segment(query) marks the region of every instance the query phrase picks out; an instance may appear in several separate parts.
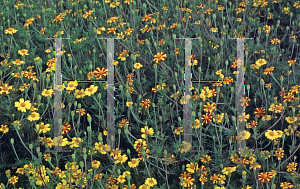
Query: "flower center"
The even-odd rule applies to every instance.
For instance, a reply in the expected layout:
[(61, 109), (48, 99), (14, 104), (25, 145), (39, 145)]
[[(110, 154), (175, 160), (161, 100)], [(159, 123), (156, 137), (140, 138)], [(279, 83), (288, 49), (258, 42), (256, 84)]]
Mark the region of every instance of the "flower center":
[(40, 127), (41, 129), (45, 129), (45, 125), (41, 125)]
[(228, 167), (227, 166), (226, 171), (231, 171), (231, 169), (232, 168)]
[(34, 114), (32, 114), (31, 117), (33, 117), (33, 118), (37, 116)]
[(82, 95), (82, 92), (80, 91), (79, 90), (78, 95)]
[(265, 173), (266, 174), (263, 174), (262, 178), (265, 179), (269, 176)]
[(93, 88), (91, 86), (88, 90), (91, 92), (92, 90), (93, 92)]
[(26, 105), (25, 101), (24, 103), (23, 101), (20, 105), (23, 107), (27, 106)]

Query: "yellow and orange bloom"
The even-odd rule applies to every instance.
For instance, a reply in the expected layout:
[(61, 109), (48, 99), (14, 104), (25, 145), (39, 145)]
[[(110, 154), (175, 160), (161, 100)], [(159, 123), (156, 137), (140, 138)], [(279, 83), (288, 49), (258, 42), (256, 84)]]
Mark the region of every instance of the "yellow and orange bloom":
[(0, 130), (1, 132), (6, 133), (9, 131), (8, 125), (6, 125), (2, 124)]
[(0, 93), (2, 96), (5, 92), (5, 94), (9, 94), (10, 92), (13, 88), (13, 86), (9, 86), (8, 84), (4, 84), (3, 86), (0, 86), (0, 90), (1, 88)]
[(96, 74), (97, 78), (98, 79), (102, 79), (102, 78), (107, 76), (108, 71), (109, 70), (103, 67), (102, 69), (99, 67), (98, 66), (94, 72)]
[(162, 52), (157, 53), (154, 57), (155, 57), (154, 60), (156, 63), (160, 63), (158, 62), (163, 61), (166, 59), (167, 55)]
[(268, 130), (265, 134), (266, 137), (271, 140), (278, 138), (278, 133), (274, 130)]
[(19, 54), (23, 56), (25, 55), (29, 55), (28, 52), (28, 50), (24, 49), (22, 49), (18, 51)]
[(93, 10), (90, 10), (84, 14), (83, 17), (83, 18), (87, 19), (93, 12)]
[(256, 117), (260, 118), (264, 116), (266, 112), (265, 108), (261, 107), (260, 108), (256, 108), (254, 112), (255, 116)]
[(51, 130), (50, 128), (50, 124), (46, 124), (45, 126), (44, 122), (41, 122), (41, 124), (36, 124), (36, 128), (38, 133), (40, 134), (41, 133), (46, 133)]
[(261, 172), (260, 174), (259, 172), (258, 179), (259, 181), (264, 182), (270, 182), (268, 181), (272, 180), (273, 176), (271, 172)]
[(17, 178), (14, 174), (14, 176), (11, 176), (9, 180), (9, 182), (11, 185), (15, 185), (18, 181), (18, 176)]
[(17, 107), (19, 111), (23, 112), (27, 112), (25, 111), (31, 108), (31, 104), (29, 100), (24, 101), (24, 99), (22, 98), (18, 101), (20, 102), (15, 102), (15, 107)]
[(264, 59), (260, 59), (255, 62), (258, 67), (262, 67), (260, 66), (267, 64), (267, 61)]
[(6, 34), (13, 34), (17, 32), (19, 30), (15, 30), (14, 28), (9, 28), (3, 32)]
[(273, 44), (277, 44), (281, 42), (282, 41), (277, 38), (275, 38), (271, 40), (272, 45)]
[(207, 124), (207, 123), (211, 122), (213, 117), (211, 113), (204, 113), (206, 114), (202, 116), (201, 119), (202, 121), (203, 119), (203, 124)]
[(144, 107), (145, 109), (150, 107), (151, 101), (148, 99), (144, 99), (146, 100), (142, 100), (140, 104), (140, 105)]
[(271, 73), (274, 69), (274, 67), (272, 66), (270, 67), (265, 69), (263, 74), (266, 75), (270, 75)]
[(32, 112), (31, 114), (27, 119), (30, 121), (36, 121), (40, 119), (40, 114), (36, 112)]

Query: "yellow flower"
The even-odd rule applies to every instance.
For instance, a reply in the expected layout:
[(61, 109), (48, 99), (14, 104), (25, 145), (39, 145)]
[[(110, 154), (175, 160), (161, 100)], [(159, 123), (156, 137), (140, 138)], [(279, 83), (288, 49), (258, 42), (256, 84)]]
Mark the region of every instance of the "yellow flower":
[(44, 51), (47, 53), (51, 53), (51, 51), (52, 50), (48, 49)]
[(223, 174), (228, 175), (230, 173), (231, 173), (235, 172), (237, 167), (225, 167), (222, 171)]
[(93, 12), (93, 10), (90, 10), (84, 14), (83, 17), (83, 18), (87, 19)]
[(153, 178), (147, 178), (145, 182), (146, 185), (152, 187), (155, 185), (157, 185), (157, 183), (156, 179), (152, 177)]
[(43, 90), (43, 91), (41, 95), (45, 97), (51, 96), (49, 97), (51, 97), (54, 91), (51, 89), (48, 90), (44, 89)]
[(39, 133), (43, 132), (44, 133), (48, 133), (46, 132), (50, 131), (50, 124), (46, 124), (46, 126), (42, 121), (41, 124), (36, 124), (36, 128)]
[(191, 173), (195, 173), (196, 170), (197, 172), (198, 168), (198, 164), (196, 161), (195, 165), (192, 161), (191, 163), (186, 165), (187, 169), (186, 167), (186, 170)]
[(268, 130), (265, 134), (266, 137), (271, 140), (278, 138), (278, 133), (274, 130)]
[(154, 132), (153, 128), (148, 128), (148, 126), (143, 127), (145, 128), (141, 128), (141, 132), (144, 133), (140, 136), (145, 139), (146, 139), (146, 135), (150, 135), (153, 136)]
[(28, 52), (28, 50), (24, 49), (22, 49), (18, 51), (19, 54), (23, 56), (25, 55), (29, 55)]
[(98, 87), (98, 86), (91, 85), (89, 88), (86, 88), (85, 93), (85, 95), (90, 96), (92, 95), (97, 91)]
[(277, 44), (281, 42), (281, 39), (280, 41), (277, 37), (276, 39), (272, 39), (271, 42), (273, 44)]
[(267, 61), (264, 59), (260, 59), (256, 61), (256, 65), (259, 67), (261, 67), (263, 65), (267, 64)]
[(133, 103), (134, 102), (126, 102), (126, 106), (130, 107)]
[(24, 112), (26, 112), (26, 109), (30, 109), (31, 108), (31, 104), (29, 100), (24, 101), (24, 99), (22, 98), (18, 101), (20, 102), (15, 102), (15, 107), (17, 107), (19, 111)]
[(76, 81), (74, 82), (70, 82), (68, 83), (68, 87), (65, 88), (68, 90), (75, 90), (78, 85), (78, 82)]
[(132, 160), (128, 162), (128, 164), (130, 168), (134, 168), (138, 166), (140, 161), (138, 158), (133, 158)]
[(68, 143), (67, 138), (63, 138), (63, 136), (59, 137), (54, 137), (53, 141), (55, 146), (66, 146)]
[(239, 137), (241, 137), (238, 139), (243, 140), (248, 139), (251, 135), (249, 131), (245, 131), (245, 130), (241, 132)]
[(30, 113), (32, 114), (27, 118), (29, 121), (34, 121), (39, 120), (40, 116), (39, 115), (41, 114), (34, 112)]
[(211, 28), (212, 32), (216, 33), (217, 31), (218, 33), (218, 28)]
[(189, 142), (183, 141), (182, 144), (182, 148), (180, 149), (181, 153), (189, 151), (191, 148), (191, 144)]
[(286, 117), (285, 120), (289, 123), (291, 124), (297, 121), (297, 117), (292, 118), (294, 117)]
[(139, 63), (135, 63), (134, 66), (134, 68), (139, 69), (142, 67), (144, 67)]
[(127, 161), (128, 157), (127, 158), (126, 154), (121, 155), (123, 156), (119, 155), (118, 155), (114, 157), (116, 160), (114, 163), (118, 164), (119, 163), (123, 164), (124, 163)]
[(14, 176), (10, 177), (9, 182), (10, 184), (15, 185), (18, 181), (18, 176), (17, 178), (14, 174)]
[(76, 89), (75, 92), (75, 96), (77, 97), (74, 97), (78, 99), (79, 98), (84, 98), (85, 97), (85, 93), (83, 89), (80, 90)]
[(1, 132), (6, 133), (10, 130), (9, 129), (7, 125), (2, 124), (0, 130)]
[(290, 8), (288, 7), (284, 7), (284, 10), (281, 11), (285, 13), (285, 14), (289, 14), (290, 12)]
[(95, 159), (92, 163), (92, 167), (98, 169), (100, 165), (100, 162), (96, 160)]
[(18, 31), (13, 28), (9, 28), (3, 32), (6, 34), (12, 34), (17, 32)]

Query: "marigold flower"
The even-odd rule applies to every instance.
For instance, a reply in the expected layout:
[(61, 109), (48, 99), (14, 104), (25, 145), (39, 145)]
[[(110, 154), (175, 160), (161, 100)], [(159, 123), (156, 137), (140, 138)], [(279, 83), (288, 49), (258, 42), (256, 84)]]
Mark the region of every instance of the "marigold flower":
[(13, 34), (17, 32), (19, 30), (15, 30), (14, 28), (9, 28), (3, 32), (6, 34)]
[(269, 182), (273, 177), (272, 173), (270, 172), (261, 172), (260, 174), (259, 172), (258, 179), (259, 181), (264, 182)]

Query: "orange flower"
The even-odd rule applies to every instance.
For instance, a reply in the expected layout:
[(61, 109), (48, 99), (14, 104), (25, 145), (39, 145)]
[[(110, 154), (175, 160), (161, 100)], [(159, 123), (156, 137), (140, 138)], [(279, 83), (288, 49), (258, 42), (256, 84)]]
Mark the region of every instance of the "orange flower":
[(296, 63), (296, 59), (292, 60), (288, 60), (289, 66), (291, 66), (295, 64)]
[(271, 73), (274, 69), (274, 67), (273, 66), (270, 67), (265, 69), (264, 73), (262, 74), (267, 75), (271, 74)]

